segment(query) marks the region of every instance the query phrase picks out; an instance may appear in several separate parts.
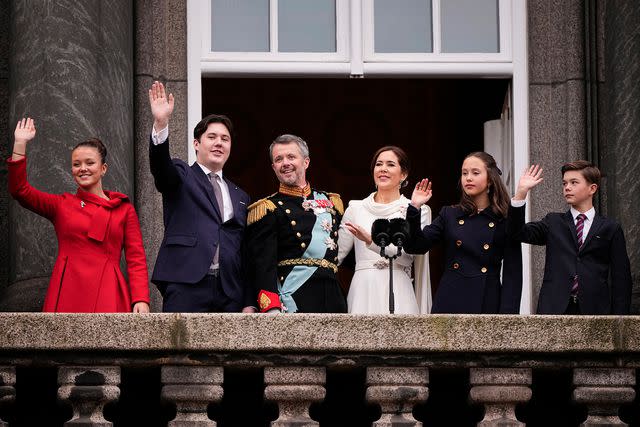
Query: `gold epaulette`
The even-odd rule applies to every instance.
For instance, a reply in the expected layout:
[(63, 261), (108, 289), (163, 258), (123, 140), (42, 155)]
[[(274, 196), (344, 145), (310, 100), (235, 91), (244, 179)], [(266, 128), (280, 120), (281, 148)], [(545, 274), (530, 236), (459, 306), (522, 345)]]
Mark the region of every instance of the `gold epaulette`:
[(331, 201), (334, 205), (335, 208), (341, 215), (344, 214), (344, 208), (343, 203), (339, 194), (335, 193), (326, 193), (328, 194)]
[(268, 212), (272, 212), (276, 210), (276, 205), (272, 201), (267, 198), (264, 198), (255, 202), (248, 207), (247, 225), (250, 225), (262, 219)]

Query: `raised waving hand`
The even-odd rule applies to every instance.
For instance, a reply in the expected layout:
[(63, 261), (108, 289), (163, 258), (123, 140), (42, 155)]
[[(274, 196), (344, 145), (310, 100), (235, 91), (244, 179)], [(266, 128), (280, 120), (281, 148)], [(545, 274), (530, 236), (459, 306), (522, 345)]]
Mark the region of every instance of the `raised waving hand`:
[(23, 118), (18, 121), (14, 134), (14, 143), (12, 156), (12, 160), (18, 160), (22, 158), (26, 155), (26, 144), (36, 136), (36, 129), (34, 121), (31, 117), (27, 118)]
[(151, 111), (154, 118), (154, 129), (158, 132), (165, 128), (168, 124), (171, 115), (174, 109), (174, 97), (170, 92), (167, 97), (164, 85), (161, 82), (155, 81), (149, 91), (149, 99)]
[(515, 200), (525, 200), (527, 196), (529, 191), (543, 181), (542, 175), (543, 169), (539, 165), (535, 164), (525, 169), (519, 180), (516, 192), (513, 198)]
[(425, 178), (417, 182), (411, 197), (411, 204), (418, 209), (420, 209), (422, 205), (427, 203), (431, 199), (432, 195), (432, 184), (429, 180)]

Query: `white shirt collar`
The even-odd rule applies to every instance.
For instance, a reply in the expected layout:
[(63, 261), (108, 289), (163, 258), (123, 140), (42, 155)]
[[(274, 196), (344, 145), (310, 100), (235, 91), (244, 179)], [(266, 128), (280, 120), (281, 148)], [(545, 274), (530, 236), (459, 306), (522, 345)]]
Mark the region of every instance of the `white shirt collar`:
[[(209, 176), (209, 175), (212, 171), (205, 166), (201, 164), (196, 162), (207, 176)], [(214, 173), (217, 175), (218, 175), (221, 181), (223, 180), (222, 170), (219, 171)]]
[[(593, 220), (595, 216), (595, 209), (593, 206), (592, 208), (585, 212), (584, 211), (584, 215), (586, 215), (588, 221), (593, 222)], [(575, 222), (577, 217), (581, 212), (572, 207), (571, 206), (570, 210), (573, 218)]]

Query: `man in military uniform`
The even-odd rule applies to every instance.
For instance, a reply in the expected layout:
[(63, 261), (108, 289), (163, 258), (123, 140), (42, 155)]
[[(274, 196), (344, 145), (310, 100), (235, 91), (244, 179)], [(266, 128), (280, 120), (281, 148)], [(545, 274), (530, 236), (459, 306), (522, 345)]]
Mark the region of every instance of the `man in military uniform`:
[(304, 140), (294, 135), (280, 135), (271, 145), (269, 149), (273, 169), (280, 183), (278, 192), (249, 206), (247, 250), (253, 266), (251, 274), (260, 310), (264, 312), (279, 310), (286, 313), (303, 312), (346, 312), (347, 305), (336, 276), (338, 229), (343, 211), (343, 205), (339, 195), (312, 189), (306, 179), (306, 170), (310, 163), (308, 146)]

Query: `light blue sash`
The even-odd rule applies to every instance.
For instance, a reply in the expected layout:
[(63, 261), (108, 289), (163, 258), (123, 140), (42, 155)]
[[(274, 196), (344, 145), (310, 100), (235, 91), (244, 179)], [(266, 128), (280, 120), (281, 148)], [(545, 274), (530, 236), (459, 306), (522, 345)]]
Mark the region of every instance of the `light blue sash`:
[[(314, 274), (318, 267), (314, 266), (305, 266), (299, 265), (293, 267), (282, 285), (278, 280), (278, 289), (281, 301), (287, 309), (287, 313), (295, 313), (298, 309), (292, 295), (296, 291)], [(322, 220), (327, 220), (331, 225), (332, 219), (331, 213), (325, 211), (316, 215), (316, 220), (312, 232), (312, 238), (306, 250), (301, 258), (310, 258), (323, 259), (326, 253), (327, 247), (325, 243), (325, 238), (331, 234), (322, 228)], [(327, 200), (326, 196), (321, 193), (314, 192), (314, 200)]]

